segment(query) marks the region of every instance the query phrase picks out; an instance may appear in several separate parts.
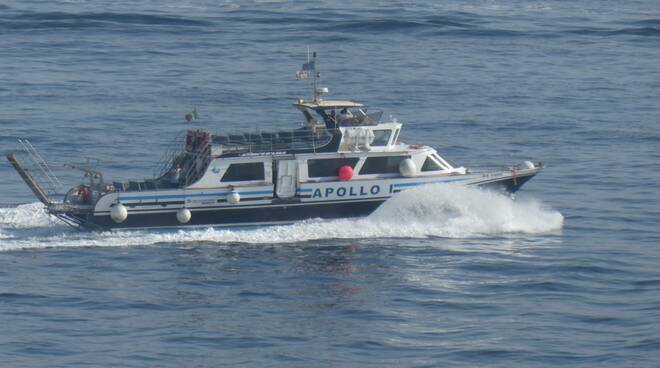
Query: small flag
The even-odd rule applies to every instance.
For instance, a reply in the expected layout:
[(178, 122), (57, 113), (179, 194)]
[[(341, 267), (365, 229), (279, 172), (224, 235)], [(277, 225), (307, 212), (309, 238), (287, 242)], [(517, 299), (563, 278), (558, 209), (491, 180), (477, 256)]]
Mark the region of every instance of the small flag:
[(187, 122), (191, 122), (193, 120), (198, 120), (199, 118), (198, 111), (197, 113), (196, 107), (195, 107), (192, 112), (186, 113), (184, 116), (184, 117)]
[(309, 77), (309, 73), (307, 71), (303, 70), (298, 70), (296, 73), (296, 78), (299, 79), (307, 79)]
[(314, 70), (315, 68), (315, 61), (313, 60), (303, 64), (302, 69), (303, 71), (307, 71)]
[(305, 79), (309, 78), (310, 74), (311, 71), (312, 73), (315, 69), (315, 60), (314, 60), (307, 62), (302, 65), (302, 69), (297, 71), (296, 74), (297, 79)]

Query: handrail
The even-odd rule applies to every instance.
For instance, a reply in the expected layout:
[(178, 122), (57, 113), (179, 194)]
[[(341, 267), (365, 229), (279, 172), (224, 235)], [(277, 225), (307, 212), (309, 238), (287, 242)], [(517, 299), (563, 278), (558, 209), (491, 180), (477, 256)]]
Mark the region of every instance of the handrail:
[[(45, 178), (49, 185), (48, 191), (52, 194), (57, 193), (59, 189), (63, 186), (60, 181), (50, 168), (42, 156), (38, 152), (28, 139), (23, 139), (19, 138), (18, 141), (23, 148), (32, 164), (38, 169), (37, 173), (41, 171), (41, 176)], [(35, 172), (34, 170), (31, 171)]]
[[(335, 132), (324, 129), (323, 131), (317, 132), (310, 131), (304, 132), (297, 130), (286, 131), (288, 138), (276, 137), (274, 132), (269, 138), (265, 138), (261, 135), (248, 133), (242, 134), (213, 135), (211, 140), (213, 145), (221, 146), (223, 152), (242, 152), (257, 153), (281, 150), (310, 148), (314, 150), (330, 142)], [(260, 139), (251, 139), (250, 135), (260, 136)], [(222, 141), (218, 140), (217, 137), (226, 137), (226, 140)], [(235, 138), (239, 136), (244, 139)]]

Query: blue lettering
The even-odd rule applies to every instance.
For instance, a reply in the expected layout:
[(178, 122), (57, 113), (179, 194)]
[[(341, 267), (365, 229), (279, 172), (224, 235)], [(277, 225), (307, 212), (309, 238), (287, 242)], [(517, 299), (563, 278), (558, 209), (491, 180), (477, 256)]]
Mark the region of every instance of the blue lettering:
[(313, 194), (312, 198), (322, 197), (322, 194), (320, 189), (315, 189)]
[(364, 186), (360, 186), (360, 195), (367, 195), (367, 191), (366, 193)]
[(354, 187), (350, 187), (349, 194), (349, 196), (355, 196), (357, 195), (354, 190), (355, 189)]
[(372, 195), (376, 195), (379, 194), (380, 190), (380, 187), (377, 185), (375, 185), (371, 187), (370, 191)]
[(325, 193), (325, 197), (327, 197), (334, 192), (334, 189), (332, 188), (326, 188)]
[(336, 192), (337, 196), (342, 197), (346, 194), (346, 188), (342, 187), (338, 188)]

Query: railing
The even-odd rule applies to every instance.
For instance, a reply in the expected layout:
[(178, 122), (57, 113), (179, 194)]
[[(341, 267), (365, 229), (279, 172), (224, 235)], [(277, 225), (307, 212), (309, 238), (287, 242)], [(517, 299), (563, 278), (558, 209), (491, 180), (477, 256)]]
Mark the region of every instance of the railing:
[(295, 149), (316, 149), (324, 146), (329, 143), (335, 133), (322, 128), (316, 132), (309, 130), (299, 130), (275, 132), (248, 133), (244, 134), (214, 135), (212, 138), (212, 145), (216, 147), (221, 147), (223, 153), (228, 152), (245, 152), (250, 153), (273, 152)]
[(39, 185), (50, 195), (58, 194), (61, 193), (63, 185), (50, 168), (49, 166), (28, 139), (20, 139), (19, 137), (18, 142), (28, 161), (23, 163), (25, 168)]
[(176, 136), (174, 140), (170, 143), (168, 148), (162, 156), (158, 163), (154, 172), (154, 178), (162, 177), (170, 170), (173, 162), (176, 157), (184, 151), (185, 140), (184, 142), (185, 133), (181, 133)]
[[(316, 149), (324, 146), (330, 142), (335, 132), (324, 129), (320, 129), (315, 132), (307, 129), (291, 130), (290, 131), (219, 135), (212, 135), (210, 144), (197, 147), (194, 152), (186, 150), (185, 135), (178, 135), (175, 140), (161, 158), (154, 171), (154, 179), (140, 180), (130, 180), (126, 182), (113, 182), (115, 190), (123, 192), (163, 189), (171, 189), (191, 185), (203, 175), (213, 157), (217, 154), (216, 147), (220, 149), (221, 154), (233, 152), (252, 153), (274, 152), (295, 149)], [(176, 168), (179, 167), (178, 180), (174, 181)]]

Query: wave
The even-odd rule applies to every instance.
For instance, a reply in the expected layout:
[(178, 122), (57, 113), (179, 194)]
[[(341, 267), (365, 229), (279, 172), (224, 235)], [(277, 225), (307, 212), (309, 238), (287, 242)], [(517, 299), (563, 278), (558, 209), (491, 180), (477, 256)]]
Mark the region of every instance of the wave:
[(259, 25), (293, 27), (300, 31), (300, 27), (308, 27), (310, 31), (351, 32), (355, 31), (372, 32), (392, 32), (421, 29), (456, 28), (472, 28), (487, 21), (481, 16), (463, 12), (459, 13), (453, 12), (441, 15), (430, 15), (415, 17), (399, 17), (398, 13), (389, 15), (383, 14), (379, 17), (373, 16), (366, 17), (351, 13), (334, 11), (321, 8), (316, 9), (312, 8), (298, 14), (275, 11), (270, 11), (251, 9), (246, 9), (218, 19), (224, 22), (246, 23)]
[(140, 13), (118, 13), (108, 12), (86, 13), (48, 12), (31, 12), (29, 13), (16, 14), (10, 17), (2, 17), (5, 27), (12, 29), (37, 29), (66, 28), (70, 29), (102, 27), (112, 25), (145, 26), (206, 26), (211, 23), (203, 20), (187, 18), (178, 16), (144, 14)]
[(321, 29), (329, 31), (362, 32), (378, 32), (376, 33), (390, 32), (434, 30), (441, 29), (472, 29), (477, 27), (480, 22), (475, 16), (466, 14), (460, 15), (438, 15), (416, 18), (387, 18), (375, 19), (355, 18), (348, 20), (341, 18), (334, 20), (330, 20), (326, 19), (317, 23), (321, 25)]
[(60, 225), (60, 221), (48, 214), (43, 204), (37, 202), (35, 203), (25, 204), (14, 207), (0, 208), (0, 229), (24, 229), (44, 227), (54, 227)]
[(567, 33), (579, 35), (612, 36), (628, 35), (643, 36), (660, 36), (660, 26), (652, 27), (654, 26), (647, 26), (643, 27), (615, 28), (583, 28), (571, 30), (566, 32)]
[(660, 19), (656, 19), (652, 18), (651, 19), (647, 19), (635, 21), (634, 20), (633, 24), (645, 26), (660, 26)]
[(660, 20), (654, 19), (642, 20), (627, 28), (594, 28), (558, 29), (515, 29), (496, 26), (496, 19), (469, 13), (438, 15), (415, 18), (398, 18), (364, 19), (354, 17), (348, 20), (344, 18), (331, 19), (299, 18), (262, 18), (256, 19), (244, 18), (242, 21), (273, 24), (281, 22), (285, 24), (295, 24), (301, 26), (310, 25), (316, 30), (352, 33), (356, 32), (381, 34), (386, 33), (415, 32), (425, 35), (438, 36), (505, 37), (556, 38), (566, 34), (581, 35), (603, 35), (607, 36), (626, 35), (655, 36), (660, 35)]
[(8, 250), (55, 247), (128, 246), (163, 244), (234, 244), (239, 243), (262, 244), (280, 244), (332, 239), (415, 238), (441, 237), (446, 238), (463, 238), (497, 236), (517, 234), (539, 234), (550, 233), (561, 229), (564, 218), (558, 211), (547, 209), (538, 201), (515, 201), (504, 195), (480, 189), (446, 185), (429, 185), (400, 193), (389, 200), (368, 217), (356, 219), (324, 220), (307, 220), (288, 225), (255, 228), (250, 230), (208, 229), (183, 230), (167, 232), (151, 231), (115, 231), (88, 233), (69, 231), (48, 216), (40, 204), (30, 204), (0, 211), (1, 237), (0, 250)]
[(99, 12), (24, 12), (1, 17), (0, 27), (9, 30), (42, 29), (74, 29), (116, 27), (140, 27), (141, 32), (149, 26), (155, 26), (154, 31), (177, 31), (157, 26), (190, 27), (197, 32), (203, 32), (207, 27), (222, 28), (228, 23), (261, 25), (267, 27), (280, 25), (286, 29), (293, 27), (297, 30), (321, 31), (352, 34), (356, 32), (380, 34), (389, 33), (414, 32), (429, 36), (514, 37), (550, 38), (568, 34), (612, 36), (621, 35), (656, 36), (660, 35), (660, 19), (651, 18), (630, 22), (628, 28), (584, 27), (569, 29), (550, 29), (546, 30), (512, 29), (494, 26), (502, 20), (495, 17), (466, 12), (449, 12), (442, 14), (408, 17), (381, 14), (382, 18), (368, 17), (326, 10), (313, 12), (307, 11), (302, 14), (294, 14), (283, 12), (251, 9), (239, 11), (216, 17), (203, 16), (199, 17), (188, 17), (177, 15), (159, 15), (143, 13)]

